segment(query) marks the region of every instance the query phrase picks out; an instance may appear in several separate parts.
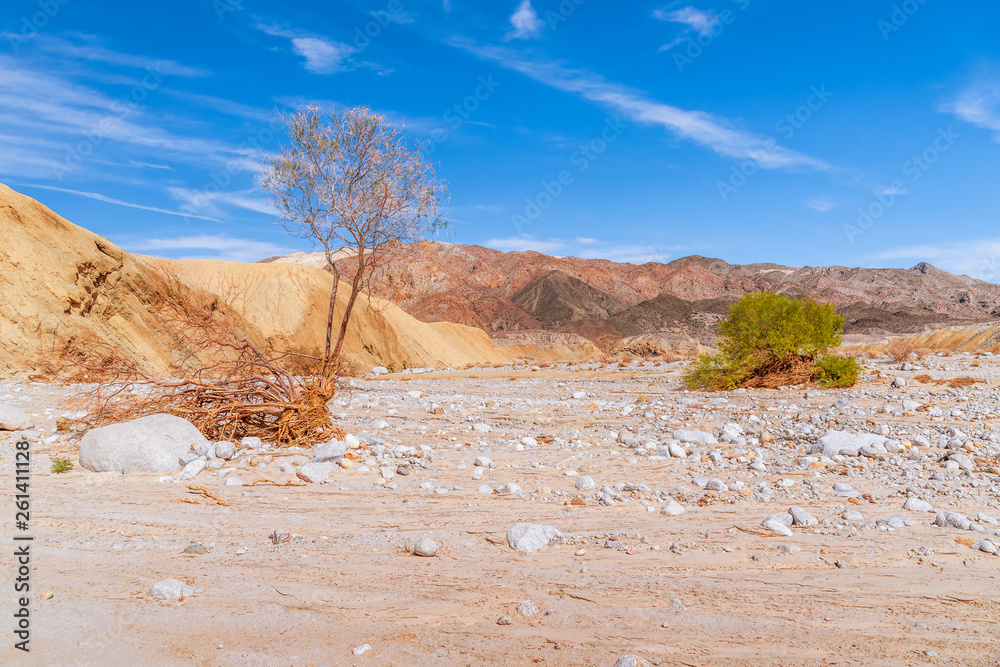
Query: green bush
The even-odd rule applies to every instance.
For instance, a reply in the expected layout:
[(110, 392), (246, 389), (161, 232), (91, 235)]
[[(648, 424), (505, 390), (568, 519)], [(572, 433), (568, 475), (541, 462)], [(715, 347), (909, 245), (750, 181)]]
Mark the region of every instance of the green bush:
[(67, 458), (62, 458), (58, 457), (51, 460), (51, 470), (52, 474), (57, 474), (70, 471), (74, 468), (72, 461)]
[(856, 359), (837, 355), (823, 355), (816, 360), (817, 372), (817, 381), (823, 388), (850, 387), (857, 383), (861, 368)]
[(819, 379), (826, 386), (851, 386), (856, 382), (859, 369), (855, 361), (829, 354), (829, 350), (838, 346), (842, 340), (843, 319), (831, 304), (814, 302), (810, 299), (798, 300), (785, 295), (766, 292), (745, 294), (739, 301), (731, 306), (729, 315), (719, 326), (718, 355), (700, 355), (682, 378), (689, 389), (727, 390), (742, 386), (781, 386)]

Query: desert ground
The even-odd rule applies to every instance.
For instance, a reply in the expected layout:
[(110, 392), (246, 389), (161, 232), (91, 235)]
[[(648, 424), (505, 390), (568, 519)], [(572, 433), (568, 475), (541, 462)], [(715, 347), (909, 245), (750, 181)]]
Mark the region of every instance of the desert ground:
[[(33, 416), (34, 430), (0, 433), (2, 475), (13, 485), (13, 442), (25, 436), (32, 442), (32, 634), (30, 655), (5, 646), (0, 657), (5, 664), (70, 665), (612, 665), (629, 654), (655, 665), (1000, 665), (1000, 567), (989, 547), (1000, 542), (1000, 399), (1000, 357), (953, 355), (900, 366), (885, 359), (868, 360), (865, 379), (850, 391), (801, 387), (706, 394), (685, 392), (678, 379), (683, 363), (567, 364), (400, 373), (352, 379), (329, 405), (337, 424), (361, 441), (322, 483), (305, 483), (295, 473), (311, 451), (239, 447), (234, 457), (184, 483), (158, 473), (90, 473), (79, 466), (75, 432), (56, 432), (56, 418), (73, 414), (72, 397), (87, 387), (15, 381), (0, 382), (0, 400)], [(516, 552), (507, 541), (508, 529), (521, 522), (552, 526), (562, 534), (535, 552)], [(828, 429), (881, 436), (861, 452), (813, 452)], [(165, 578), (177, 578), (194, 589), (180, 600), (155, 599), (150, 588)], [(50, 459), (64, 454), (76, 464), (70, 473), (50, 474)], [(914, 379), (920, 375), (940, 380), (971, 376), (978, 383), (956, 387)], [(413, 555), (415, 543), (426, 536), (440, 547), (432, 557)], [(203, 487), (225, 502), (221, 505), (187, 485)]]

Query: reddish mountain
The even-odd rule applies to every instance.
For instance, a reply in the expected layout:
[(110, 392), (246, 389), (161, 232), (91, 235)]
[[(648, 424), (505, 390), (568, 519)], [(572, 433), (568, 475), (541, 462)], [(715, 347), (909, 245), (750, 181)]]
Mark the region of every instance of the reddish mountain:
[[(378, 292), (423, 321), (450, 321), (479, 327), (491, 332), (543, 329), (579, 334), (606, 346), (620, 337), (662, 331), (711, 339), (714, 324), (726, 314), (725, 306), (746, 292), (765, 290), (832, 302), (846, 318), (848, 331), (914, 331), (929, 323), (971, 323), (1000, 318), (1000, 286), (948, 273), (922, 263), (909, 270), (832, 267), (796, 268), (772, 264), (732, 265), (718, 259), (691, 256), (668, 263), (629, 264), (545, 255), (537, 252), (502, 252), (482, 247), (436, 242), (425, 242), (399, 247), (380, 275)], [(350, 270), (350, 259), (343, 259), (344, 269)]]

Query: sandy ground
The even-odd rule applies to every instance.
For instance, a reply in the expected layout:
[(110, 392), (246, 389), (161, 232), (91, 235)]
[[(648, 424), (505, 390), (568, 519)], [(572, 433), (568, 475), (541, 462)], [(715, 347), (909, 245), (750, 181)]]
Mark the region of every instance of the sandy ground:
[[(10, 613), (0, 663), (22, 665), (610, 665), (629, 652), (660, 665), (1000, 665), (1000, 571), (996, 558), (956, 542), (964, 534), (928, 525), (935, 515), (902, 512), (904, 482), (865, 469), (849, 480), (844, 466), (817, 469), (787, 466), (752, 474), (736, 462), (635, 457), (606, 434), (624, 428), (716, 427), (731, 415), (675, 410), (663, 421), (620, 409), (642, 394), (665, 405), (685, 396), (677, 387), (675, 366), (608, 370), (474, 371), (360, 379), (334, 410), (352, 434), (384, 419), (392, 424), (378, 433), (390, 443), (434, 447), (432, 467), (394, 478), (399, 490), (379, 487), (377, 470), (338, 470), (328, 483), (304, 486), (225, 487), (206, 472), (195, 481), (225, 498), (228, 506), (174, 502), (200, 496), (151, 474), (48, 473), (50, 454), (76, 452), (70, 441), (33, 442), (31, 654), (12, 649)], [(751, 495), (723, 491), (699, 506), (704, 491), (695, 487), (682, 516), (667, 517), (640, 492), (608, 507), (573, 489), (579, 475), (591, 475), (599, 486), (625, 480), (668, 491), (700, 474), (749, 482), (810, 479), (827, 491), (820, 497), (782, 488), (766, 503)], [(38, 426), (51, 430), (73, 388), (10, 382), (0, 386), (0, 398), (38, 415)], [(504, 540), (508, 528), (520, 521), (549, 524), (564, 532), (564, 540), (530, 555), (514, 552)], [(996, 476), (979, 472), (976, 493), (939, 494), (934, 505), (976, 516), (997, 493)], [(795, 529), (793, 538), (766, 536), (760, 519), (798, 504), (829, 524)], [(876, 518), (907, 515), (918, 523), (895, 531), (842, 527), (837, 519), (845, 507)], [(767, 420), (766, 407), (802, 398), (802, 390), (749, 393), (738, 398)], [(169, 576), (195, 586), (195, 596), (172, 602), (153, 600), (149, 588)], [(277, 454), (268, 471), (242, 466), (236, 474), (245, 479), (295, 480), (275, 469), (283, 461), (303, 458), (300, 452)], [(874, 499), (854, 507), (828, 491), (837, 481), (849, 481)], [(444, 545), (434, 559), (411, 556), (407, 546), (426, 534)], [(483, 484), (520, 483), (524, 498), (478, 492)], [(0, 463), (6, 487), (13, 487), (12, 443), (7, 440)], [(547, 434), (559, 439), (515, 452), (519, 438)], [(474, 481), (472, 460), (487, 455), (498, 465)], [(842, 392), (819, 392), (810, 409), (823, 412)], [(997, 377), (995, 365), (955, 369), (955, 373)], [(882, 402), (862, 388), (850, 392), (859, 407)], [(968, 490), (969, 479), (951, 474), (939, 487)], [(277, 528), (293, 533), (292, 541), (274, 546), (267, 536)], [(541, 612), (526, 618), (515, 609), (524, 600), (532, 600)], [(182, 553), (193, 542), (209, 548), (204, 556)], [(493, 425), (490, 434), (471, 431), (472, 421)], [(13, 609), (14, 594), (6, 584), (3, 609)], [(864, 385), (886, 393), (885, 377)], [(934, 556), (917, 559), (913, 552), (925, 545)], [(12, 559), (4, 557), (6, 577), (14, 578)], [(365, 643), (372, 649), (357, 657), (351, 649)], [(419, 488), (428, 479), (445, 493)], [(896, 416), (894, 426), (922, 418)], [(610, 536), (622, 549), (604, 547)], [(725, 443), (703, 449), (733, 450)], [(408, 400), (410, 390), (428, 395)], [(567, 504), (580, 495), (585, 505)]]

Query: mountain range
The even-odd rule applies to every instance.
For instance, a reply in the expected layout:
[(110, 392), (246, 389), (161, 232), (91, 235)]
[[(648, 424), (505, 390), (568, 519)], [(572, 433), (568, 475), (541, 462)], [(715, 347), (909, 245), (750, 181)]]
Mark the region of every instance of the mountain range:
[[(833, 266), (799, 268), (767, 263), (734, 266), (720, 259), (692, 256), (665, 263), (628, 264), (596, 259), (551, 256), (532, 251), (505, 252), (472, 245), (427, 241), (396, 247), (382, 268), (376, 282), (378, 293), (424, 322), (446, 321), (478, 327), (494, 335), (537, 330), (581, 335), (607, 350), (624, 338), (656, 333), (686, 336), (710, 345), (717, 324), (743, 293), (765, 290), (832, 303), (845, 318), (845, 331), (861, 333), (910, 333), (931, 325), (980, 323), (1000, 318), (1000, 286), (961, 275), (950, 274), (923, 262), (910, 269), (880, 269)], [(263, 261), (318, 264), (315, 254), (301, 253)], [(352, 270), (352, 259), (346, 256), (337, 262), (343, 270)]]

